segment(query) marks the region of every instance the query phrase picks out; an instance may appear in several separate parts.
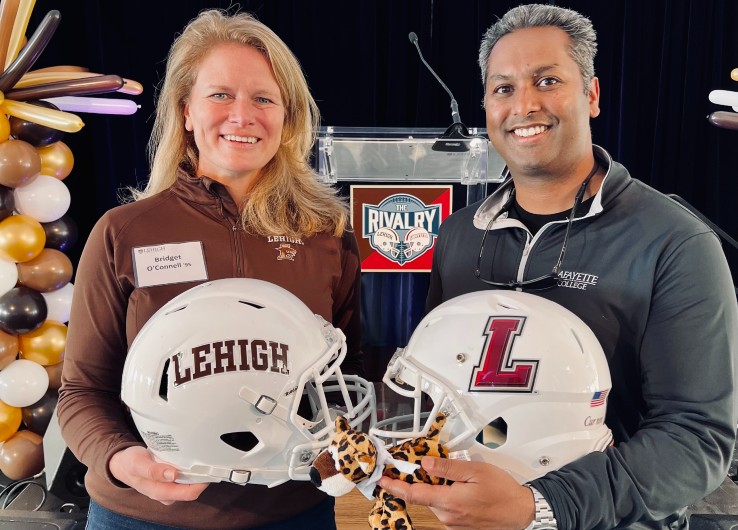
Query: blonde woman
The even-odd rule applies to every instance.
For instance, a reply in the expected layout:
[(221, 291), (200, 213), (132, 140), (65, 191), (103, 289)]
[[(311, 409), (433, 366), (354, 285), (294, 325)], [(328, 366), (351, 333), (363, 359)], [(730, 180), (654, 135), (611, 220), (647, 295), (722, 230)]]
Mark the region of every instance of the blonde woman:
[[(144, 190), (133, 190), (133, 201), (110, 210), (95, 224), (78, 265), (58, 409), (61, 431), (71, 450), (88, 469), (86, 487), (91, 498), (88, 529), (160, 529), (165, 528), (232, 529), (335, 529), (333, 503), (308, 482), (291, 481), (273, 488), (255, 485), (176, 483), (176, 469), (151, 459), (120, 399), (121, 375), (127, 351), (142, 325), (167, 301), (204, 280), (244, 276), (272, 282), (292, 292), (317, 314), (345, 332), (348, 348), (342, 371), (361, 373), (359, 302), (360, 270), (356, 240), (347, 223), (347, 207), (332, 188), (318, 182), (308, 162), (319, 115), (297, 59), (275, 33), (248, 14), (208, 10), (193, 19), (176, 39), (169, 54), (150, 143), (151, 175)], [(183, 250), (197, 272), (183, 279), (166, 269), (147, 271), (132, 251)]]

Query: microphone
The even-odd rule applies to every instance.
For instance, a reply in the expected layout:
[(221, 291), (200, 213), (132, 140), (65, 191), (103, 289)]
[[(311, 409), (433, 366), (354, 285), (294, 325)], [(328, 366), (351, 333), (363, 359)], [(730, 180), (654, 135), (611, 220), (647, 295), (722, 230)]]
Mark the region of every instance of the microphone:
[(467, 128), (461, 121), (458, 109), (458, 104), (450, 90), (426, 61), (423, 56), (418, 44), (418, 35), (414, 32), (410, 32), (408, 36), (409, 40), (415, 47), (422, 62), (437, 80), (449, 95), (451, 99), (451, 106), (453, 123), (444, 133), (441, 138), (436, 141), (432, 147), (432, 150), (446, 152), (459, 152), (468, 151), (469, 147), (465, 141), (474, 138), (474, 136), (470, 136)]

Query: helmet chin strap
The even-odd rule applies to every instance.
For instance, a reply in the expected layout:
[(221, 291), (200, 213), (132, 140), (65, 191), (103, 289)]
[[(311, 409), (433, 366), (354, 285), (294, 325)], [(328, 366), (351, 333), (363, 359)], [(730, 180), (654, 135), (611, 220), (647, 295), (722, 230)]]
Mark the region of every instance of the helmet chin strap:
[(240, 485), (244, 485), (258, 478), (262, 479), (277, 480), (273, 485), (277, 485), (287, 481), (290, 478), (282, 471), (264, 470), (260, 469), (254, 470), (242, 470), (211, 466), (199, 465), (195, 465), (190, 470), (184, 471), (180, 471), (176, 482), (179, 483), (191, 484), (209, 482), (213, 482), (212, 478), (216, 478), (223, 482), (228, 482)]
[(289, 412), (286, 406), (280, 403), (272, 397), (263, 395), (254, 391), (246, 386), (242, 386), (239, 391), (239, 396), (245, 401), (252, 405), (262, 414), (267, 416), (271, 415), (278, 418), (283, 421), (289, 422)]

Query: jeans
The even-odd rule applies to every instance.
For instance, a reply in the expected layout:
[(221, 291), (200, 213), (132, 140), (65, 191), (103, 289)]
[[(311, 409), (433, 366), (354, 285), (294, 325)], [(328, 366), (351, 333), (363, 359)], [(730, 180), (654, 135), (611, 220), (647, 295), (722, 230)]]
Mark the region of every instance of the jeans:
[[(85, 530), (179, 530), (178, 527), (167, 526), (149, 522), (115, 513), (90, 500)], [(335, 502), (334, 498), (330, 497), (308, 511), (288, 520), (257, 527), (251, 530), (336, 530), (334, 507)]]

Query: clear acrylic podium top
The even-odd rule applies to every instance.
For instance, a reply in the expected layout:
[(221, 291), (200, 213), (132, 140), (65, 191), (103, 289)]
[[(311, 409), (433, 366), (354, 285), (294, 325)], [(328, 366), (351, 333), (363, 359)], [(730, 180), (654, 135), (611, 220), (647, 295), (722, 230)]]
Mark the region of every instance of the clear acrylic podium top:
[(455, 138), (437, 143), (447, 129), (429, 128), (382, 128), (336, 127), (320, 127), (315, 147), (314, 162), (320, 180), (331, 183), (347, 181), (418, 182), (457, 182), (468, 185), (502, 182), (505, 164), (486, 138), (486, 129), (469, 128), (470, 138)]

